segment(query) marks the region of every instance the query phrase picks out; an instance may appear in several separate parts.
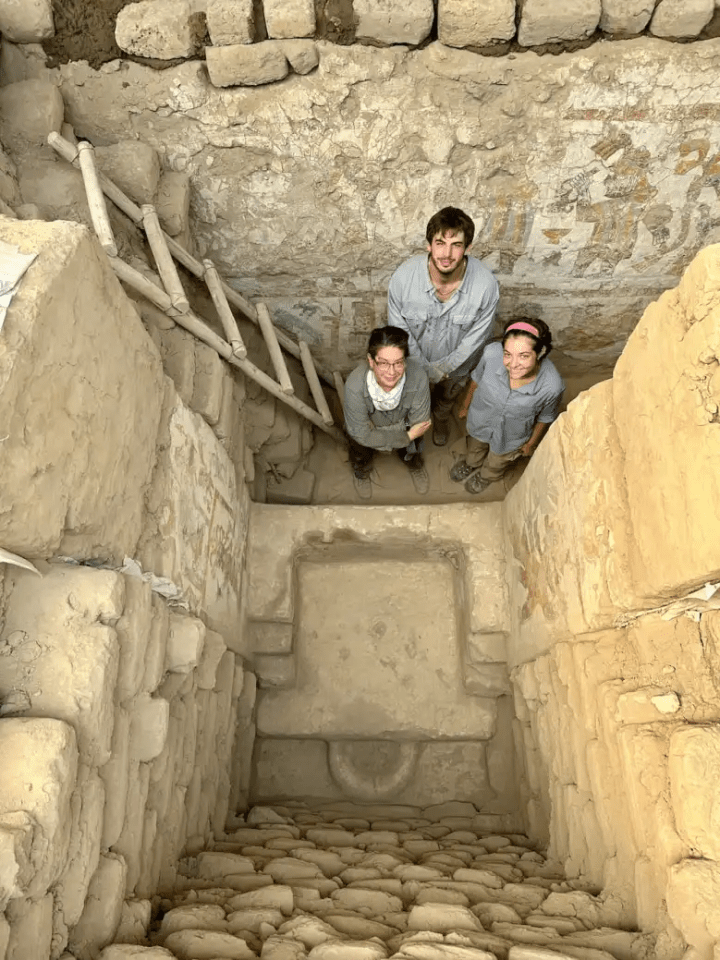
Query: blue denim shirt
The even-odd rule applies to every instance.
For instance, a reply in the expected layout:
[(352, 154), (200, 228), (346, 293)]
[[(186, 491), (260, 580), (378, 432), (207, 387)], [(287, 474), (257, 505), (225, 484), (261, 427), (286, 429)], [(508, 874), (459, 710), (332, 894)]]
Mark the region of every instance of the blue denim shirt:
[(467, 431), (474, 438), (489, 445), (493, 453), (500, 455), (517, 450), (528, 440), (537, 422), (551, 423), (557, 418), (559, 405), (565, 384), (550, 359), (541, 359), (539, 373), (533, 381), (516, 389), (510, 389), (509, 375), (503, 364), (503, 350), (502, 343), (490, 343), (485, 349), (480, 362), (471, 375), (477, 386), (467, 414)]
[(417, 255), (404, 262), (391, 277), (388, 290), (388, 324), (400, 327), (409, 333), (409, 355), (425, 367), (431, 384), (438, 382), (445, 376), (463, 377), (472, 370), (490, 336), (492, 323), (499, 299), (499, 290), (497, 282), (491, 271), (475, 258), (468, 255), (466, 272), (460, 286), (451, 298), (444, 302), (438, 298), (429, 273), (427, 255)]

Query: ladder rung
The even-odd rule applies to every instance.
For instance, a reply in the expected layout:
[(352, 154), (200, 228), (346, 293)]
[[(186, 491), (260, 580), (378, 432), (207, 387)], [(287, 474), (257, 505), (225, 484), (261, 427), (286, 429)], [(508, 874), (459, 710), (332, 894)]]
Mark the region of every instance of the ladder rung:
[(90, 214), (94, 229), (100, 243), (108, 256), (117, 256), (117, 250), (102, 189), (95, 164), (93, 146), (84, 140), (78, 146), (78, 158), (87, 197)]
[(337, 371), (333, 371), (332, 375), (342, 411), (344, 417), (344, 383), (341, 374)]
[(312, 356), (307, 343), (302, 340), (298, 340), (300, 353), (305, 375), (318, 411), (323, 421), (327, 426), (331, 426), (334, 422), (326, 400), (317, 374)]
[(289, 376), (286, 364), (266, 305), (259, 301), (256, 305), (259, 324), (265, 340), (276, 375), (278, 381), (283, 392), (287, 394), (294, 394), (294, 388)]
[(202, 262), (205, 269), (204, 278), (222, 324), (227, 339), (233, 350), (233, 354), (240, 359), (245, 359), (247, 355), (247, 350), (242, 339), (236, 320), (229, 305), (223, 289), (221, 281), (216, 269), (211, 260), (207, 259)]
[(183, 288), (172, 257), (165, 240), (154, 206), (150, 204), (144, 204), (142, 208), (143, 222), (144, 229), (163, 284), (176, 310), (182, 313), (188, 312), (190, 308), (189, 301)]

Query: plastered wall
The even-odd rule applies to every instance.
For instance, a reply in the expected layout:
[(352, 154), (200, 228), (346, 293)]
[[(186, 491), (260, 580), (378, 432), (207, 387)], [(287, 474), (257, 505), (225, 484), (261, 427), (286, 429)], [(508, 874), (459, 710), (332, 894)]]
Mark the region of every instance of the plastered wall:
[(712, 957), (720, 932), (717, 891), (720, 880), (716, 834), (718, 712), (720, 537), (720, 248), (713, 245), (696, 257), (677, 287), (649, 306), (628, 342), (612, 378), (577, 398), (552, 428), (504, 507), (510, 561), (512, 625), (508, 650), (516, 707), (516, 745), (523, 762), (524, 812), (530, 833), (548, 842), (570, 875), (584, 878), (616, 903), (620, 921), (659, 932), (658, 957), (682, 957), (687, 941), (703, 959)]

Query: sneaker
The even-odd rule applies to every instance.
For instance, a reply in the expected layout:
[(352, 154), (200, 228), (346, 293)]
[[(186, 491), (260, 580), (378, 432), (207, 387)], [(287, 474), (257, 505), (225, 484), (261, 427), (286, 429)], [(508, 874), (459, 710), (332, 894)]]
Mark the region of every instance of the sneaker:
[(480, 468), (471, 466), (463, 459), (460, 459), (453, 465), (450, 471), (450, 479), (455, 482), (461, 482), (465, 480), (478, 470)]
[(422, 459), (410, 461), (408, 465), (411, 479), (414, 487), (417, 493), (423, 495), (429, 492), (430, 485), (429, 476), (422, 460)]
[(472, 494), (480, 494), (491, 482), (482, 478), (479, 472), (476, 472), (467, 480), (464, 486), (467, 491)]
[(372, 498), (372, 485), (368, 471), (356, 466), (353, 470), (353, 483), (356, 491), (359, 497), (364, 500), (368, 500)]
[(449, 421), (440, 421), (434, 420), (432, 436), (433, 442), (436, 446), (443, 446), (447, 444), (450, 432), (449, 425)]

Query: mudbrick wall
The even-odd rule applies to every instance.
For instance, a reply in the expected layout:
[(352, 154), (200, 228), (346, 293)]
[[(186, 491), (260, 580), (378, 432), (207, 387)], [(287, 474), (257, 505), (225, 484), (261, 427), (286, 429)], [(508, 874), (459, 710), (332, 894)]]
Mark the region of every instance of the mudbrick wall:
[[(532, 836), (545, 836), (570, 874), (588, 878), (619, 904), (625, 922), (660, 931), (655, 957), (712, 957), (720, 934), (720, 852), (717, 841), (720, 627), (720, 249), (715, 245), (697, 256), (679, 285), (648, 308), (626, 346), (613, 376), (576, 399), (557, 422), (504, 506), (509, 551), (512, 624), (507, 650), (516, 703), (516, 746), (524, 761), (523, 791), (525, 812)], [(682, 938), (695, 950), (685, 954)]]

